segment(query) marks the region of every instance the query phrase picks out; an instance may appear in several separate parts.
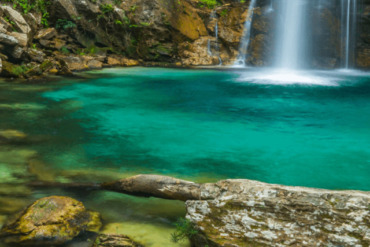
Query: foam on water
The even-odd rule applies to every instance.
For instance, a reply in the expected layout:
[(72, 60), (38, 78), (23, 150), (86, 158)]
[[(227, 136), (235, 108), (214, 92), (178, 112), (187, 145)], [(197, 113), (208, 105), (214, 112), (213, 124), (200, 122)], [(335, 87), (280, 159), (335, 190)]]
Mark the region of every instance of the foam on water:
[(285, 70), (261, 70), (252, 72), (251, 71), (245, 72), (241, 72), (240, 77), (236, 80), (239, 82), (244, 82), (260, 84), (285, 85), (293, 85), (297, 84), (303, 85), (326, 86), (340, 86), (339, 82), (343, 80), (332, 74), (325, 74), (322, 72), (305, 71)]

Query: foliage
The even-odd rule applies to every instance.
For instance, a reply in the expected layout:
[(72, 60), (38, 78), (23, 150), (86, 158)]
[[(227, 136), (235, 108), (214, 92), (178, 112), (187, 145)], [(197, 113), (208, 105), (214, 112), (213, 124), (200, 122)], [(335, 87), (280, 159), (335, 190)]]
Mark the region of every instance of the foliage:
[(108, 14), (112, 13), (114, 9), (115, 8), (111, 5), (113, 4), (101, 4), (99, 7), (102, 13), (103, 14), (98, 15), (98, 20), (102, 18)]
[(216, 0), (200, 0), (200, 7), (202, 7), (206, 6), (210, 9), (214, 9), (217, 6), (221, 4)]
[(62, 47), (61, 47), (60, 51), (64, 54), (69, 54), (70, 52), (68, 48), (64, 46)]
[(223, 9), (220, 14), (221, 17), (229, 15), (228, 14), (228, 9)]
[(19, 77), (25, 75), (26, 73), (29, 69), (30, 68), (26, 68), (28, 67), (24, 65), (20, 65), (18, 66), (14, 66), (12, 69), (12, 73), (17, 76)]
[(62, 29), (65, 30), (73, 28), (75, 28), (77, 25), (72, 21), (64, 19), (58, 19), (55, 26), (57, 30), (58, 29)]
[(112, 5), (113, 4), (101, 4), (100, 7), (100, 9), (104, 15), (108, 13), (109, 13), (113, 12), (114, 8)]
[(184, 218), (179, 218), (177, 222), (175, 224), (176, 228), (175, 232), (171, 234), (171, 238), (172, 242), (176, 243), (185, 239), (186, 238), (190, 238), (197, 234), (198, 232), (195, 228), (195, 224), (190, 221)]
[(42, 24), (47, 27), (48, 26), (48, 22), (49, 14), (47, 10), (47, 8), (50, 4), (51, 3), (47, 0), (5, 0), (5, 2), (9, 2), (13, 4), (13, 8), (16, 9), (21, 9), (24, 14), (26, 14), (30, 12), (31, 11), (35, 11), (39, 13), (41, 13), (42, 16), (41, 23)]
[(144, 22), (140, 22), (140, 26), (141, 25), (145, 27), (147, 27), (151, 25), (150, 23)]
[(122, 2), (122, 0), (113, 0), (114, 4), (116, 5), (120, 5)]
[(131, 13), (132, 12), (135, 12), (136, 8), (137, 10), (137, 5), (132, 5), (130, 8)]

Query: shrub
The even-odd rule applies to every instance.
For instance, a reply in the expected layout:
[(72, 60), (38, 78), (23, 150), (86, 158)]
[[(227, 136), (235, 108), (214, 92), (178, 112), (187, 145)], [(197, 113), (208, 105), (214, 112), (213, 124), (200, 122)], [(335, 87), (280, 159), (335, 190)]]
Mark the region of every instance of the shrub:
[(48, 22), (49, 14), (47, 10), (47, 8), (50, 4), (51, 3), (47, 0), (5, 0), (5, 2), (9, 2), (13, 4), (13, 8), (16, 9), (21, 9), (24, 14), (26, 14), (30, 12), (31, 11), (35, 11), (39, 13), (41, 13), (42, 17), (41, 22), (44, 26), (48, 26)]
[(179, 218), (177, 222), (175, 224), (176, 228), (175, 232), (171, 234), (171, 238), (172, 242), (176, 243), (186, 238), (190, 238), (197, 234), (198, 232), (195, 228), (195, 224), (190, 221), (184, 218)]
[(75, 28), (77, 25), (72, 21), (64, 19), (58, 19), (55, 26), (57, 30), (58, 29), (62, 29), (66, 30), (68, 29)]
[(216, 0), (200, 0), (200, 6), (202, 7), (206, 6), (210, 9), (212, 9), (216, 7), (218, 4), (219, 6), (219, 2)]

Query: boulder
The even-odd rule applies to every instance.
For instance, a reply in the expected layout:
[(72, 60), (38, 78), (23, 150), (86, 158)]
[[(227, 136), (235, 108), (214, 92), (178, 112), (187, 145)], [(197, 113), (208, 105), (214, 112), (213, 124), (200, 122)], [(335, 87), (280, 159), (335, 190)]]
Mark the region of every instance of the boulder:
[(4, 12), (5, 15), (9, 16), (9, 19), (14, 22), (14, 25), (18, 32), (24, 33), (28, 35), (31, 31), (31, 29), (23, 17), (20, 13), (9, 6), (3, 6), (1, 7)]
[(101, 226), (99, 214), (95, 212), (88, 211), (81, 202), (69, 197), (57, 196), (41, 198), (32, 204), (22, 212), (20, 213), (18, 217), (6, 223), (0, 231), (0, 238), (2, 238), (5, 243), (10, 244), (49, 245), (57, 245), (66, 243), (74, 238), (82, 232), (91, 230), (94, 231), (98, 230)]
[(18, 38), (17, 40), (15, 37), (0, 32), (0, 43), (7, 45), (14, 46), (19, 44)]
[(49, 40), (53, 38), (57, 35), (57, 32), (55, 28), (45, 28), (47, 29), (42, 29), (38, 31), (38, 32), (34, 38), (40, 40), (38, 39)]
[(370, 246), (370, 212), (369, 208), (370, 202), (370, 192), (350, 191), (334, 191), (318, 189), (277, 185), (248, 180), (224, 180), (214, 184), (205, 184), (201, 192), (202, 198), (215, 198), (207, 200), (190, 200), (186, 202), (187, 212), (187, 219), (194, 223), (199, 233), (192, 238), (194, 246), (322, 246)]
[(28, 35), (23, 33), (13, 32), (9, 33), (7, 33), (11, 36), (17, 39), (20, 46), (22, 47), (26, 47), (28, 44), (29, 38), (28, 40)]
[(27, 49), (26, 54), (27, 52), (28, 57), (32, 60), (30, 61), (40, 62), (38, 63), (43, 63), (45, 59), (45, 55), (42, 51), (34, 49)]
[(19, 46), (15, 46), (10, 54), (10, 56), (14, 58), (15, 59), (19, 59), (17, 60), (21, 59), (23, 54), (24, 54), (24, 50), (23, 48)]

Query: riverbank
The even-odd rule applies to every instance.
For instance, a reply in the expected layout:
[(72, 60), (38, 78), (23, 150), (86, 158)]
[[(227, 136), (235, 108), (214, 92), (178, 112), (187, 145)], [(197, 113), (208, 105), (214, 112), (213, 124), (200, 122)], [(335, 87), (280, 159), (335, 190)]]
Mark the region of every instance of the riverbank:
[[(228, 65), (234, 64), (242, 55), (245, 59), (242, 64), (257, 67), (273, 66), (274, 53), (272, 49), (275, 37), (274, 25), (279, 13), (269, 1), (257, 1), (256, 5), (249, 1), (238, 2), (229, 0), (217, 1), (194, 0), (141, 2), (136, 0), (124, 1), (87, 1), (59, 0), (51, 5), (47, 2), (41, 1), (34, 5), (28, 4), (22, 5), (16, 0), (12, 0), (0, 6), (0, 77), (15, 78), (35, 78), (49, 74), (68, 75), (73, 71), (115, 66), (153, 65), (182, 67), (193, 66)], [(312, 39), (323, 43), (310, 48), (315, 55), (308, 63), (312, 69), (326, 69), (343, 68), (342, 39), (344, 30), (340, 23), (344, 21), (346, 9), (341, 9), (339, 4), (326, 4), (318, 8), (313, 7), (309, 14), (310, 18), (321, 23), (311, 28)], [(352, 55), (355, 59), (349, 68), (370, 69), (368, 33), (370, 9), (369, 0), (360, 4), (352, 22), (357, 24), (356, 42)], [(244, 30), (245, 24), (249, 21), (250, 30)], [(243, 42), (249, 44), (243, 49)]]

